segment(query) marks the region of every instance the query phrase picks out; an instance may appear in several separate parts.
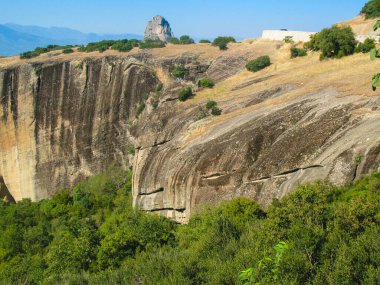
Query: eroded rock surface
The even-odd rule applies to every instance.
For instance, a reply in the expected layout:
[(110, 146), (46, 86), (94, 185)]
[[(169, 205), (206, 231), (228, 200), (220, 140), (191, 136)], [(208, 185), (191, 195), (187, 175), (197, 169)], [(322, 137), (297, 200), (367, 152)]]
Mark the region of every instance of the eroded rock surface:
[[(338, 185), (357, 179), (363, 175), (380, 170), (380, 97), (371, 91), (370, 79), (376, 68), (359, 55), (339, 61), (319, 62), (317, 55), (291, 61), (282, 61), (280, 46), (278, 59), (274, 56), (274, 64), (262, 73), (252, 74), (244, 71), (245, 60), (257, 51), (233, 53), (233, 45), (229, 54), (206, 57), (189, 52), (158, 57), (152, 52), (143, 51), (126, 56), (103, 56), (95, 58), (63, 60), (17, 64), (0, 70), (0, 175), (3, 179), (2, 195), (11, 194), (15, 200), (30, 198), (37, 200), (48, 197), (60, 189), (71, 186), (79, 180), (103, 170), (113, 162), (125, 167), (133, 166), (133, 191), (134, 205), (142, 210), (153, 212), (184, 222), (203, 204), (229, 200), (235, 197), (247, 197), (255, 199), (265, 208), (275, 198), (281, 198), (301, 183), (327, 178)], [(206, 75), (218, 82), (213, 90), (197, 90), (197, 96), (186, 102), (178, 102), (177, 95), (180, 88), (189, 85), (196, 89), (196, 81)], [(204, 116), (204, 106), (209, 99), (216, 100), (223, 112), (220, 117)], [(170, 70), (179, 64), (188, 68), (189, 74), (181, 80), (170, 77)], [(135, 156), (130, 156), (128, 149), (135, 147)], [(239, 49), (250, 45), (236, 44)], [(160, 81), (164, 83), (163, 89), (158, 88)], [(145, 108), (139, 108), (143, 101)]]
[(149, 21), (145, 31), (144, 38), (145, 39), (156, 40), (160, 40), (164, 42), (169, 42), (173, 34), (169, 23), (166, 19), (161, 16), (156, 16), (150, 21)]

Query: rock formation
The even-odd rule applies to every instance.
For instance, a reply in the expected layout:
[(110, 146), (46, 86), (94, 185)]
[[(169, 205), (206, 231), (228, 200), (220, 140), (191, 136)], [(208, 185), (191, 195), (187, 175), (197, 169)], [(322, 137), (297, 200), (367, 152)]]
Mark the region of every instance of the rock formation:
[[(195, 51), (188, 47), (182, 47), (182, 51), (168, 48), (121, 55), (117, 53), (90, 58), (67, 56), (52, 61), (48, 59), (6, 64), (0, 70), (0, 184), (4, 185), (2, 195), (19, 200), (23, 198), (42, 199), (50, 196), (60, 189), (71, 186), (79, 180), (103, 170), (112, 162), (125, 167), (133, 165), (133, 204), (143, 210), (162, 214), (184, 223), (200, 205), (240, 197), (251, 197), (265, 207), (275, 198), (282, 198), (300, 183), (328, 178), (339, 184), (354, 180), (364, 174), (380, 170), (380, 97), (371, 91), (370, 79), (377, 69), (365, 55), (358, 54), (338, 61), (319, 62), (317, 54), (291, 61), (282, 58), (282, 54), (289, 55), (289, 48), (282, 44), (259, 40), (252, 43), (237, 43), (224, 53), (210, 46)], [(206, 76), (218, 83), (212, 90), (197, 90), (197, 96), (186, 102), (176, 101), (179, 88), (191, 84), (195, 90), (197, 80)], [(248, 57), (270, 54), (274, 64), (263, 72), (251, 73), (243, 70)], [(202, 116), (202, 109), (209, 99), (216, 100), (223, 112), (220, 117)], [(170, 70), (180, 65), (190, 70), (184, 80), (176, 80), (170, 77)], [(136, 108), (144, 100), (146, 107), (136, 120)], [(133, 145), (136, 149), (134, 158), (128, 154), (128, 148)], [(164, 90), (156, 91), (160, 81), (164, 83)]]
[(159, 40), (163, 41), (164, 42), (169, 42), (173, 34), (169, 23), (166, 19), (161, 16), (156, 16), (150, 21), (149, 21), (145, 31), (144, 38), (144, 39)]

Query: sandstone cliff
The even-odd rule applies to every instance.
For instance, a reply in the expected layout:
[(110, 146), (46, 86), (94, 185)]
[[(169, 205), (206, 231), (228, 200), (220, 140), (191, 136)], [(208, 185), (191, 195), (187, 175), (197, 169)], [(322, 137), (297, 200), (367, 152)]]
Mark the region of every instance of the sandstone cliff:
[(148, 24), (145, 31), (144, 35), (144, 39), (156, 40), (160, 40), (164, 42), (169, 42), (173, 34), (169, 23), (166, 19), (161, 16), (155, 16)]
[[(160, 50), (142, 51), (134, 50), (124, 56), (112, 50), (102, 54), (58, 56), (53, 60), (48, 56), (26, 62), (8, 58), (0, 60), (1, 121), (0, 126), (0, 174), (7, 188), (16, 200), (27, 197), (37, 200), (47, 197), (61, 188), (70, 186), (79, 179), (100, 171), (113, 162), (128, 167), (132, 162), (134, 173), (133, 188), (134, 204), (143, 210), (154, 212), (185, 222), (199, 205), (242, 196), (256, 199), (266, 207), (274, 197), (280, 198), (293, 189), (298, 183), (328, 178), (337, 183), (345, 183), (367, 173), (380, 170), (380, 100), (378, 94), (371, 91), (371, 75), (377, 71), (376, 65), (370, 62), (367, 55), (360, 54), (339, 60), (320, 62), (316, 53), (304, 58), (289, 60), (289, 45), (277, 42), (259, 40), (233, 44), (226, 53), (208, 45), (171, 46)], [(191, 85), (195, 90), (197, 78), (209, 76), (217, 82), (214, 89), (198, 90), (194, 98), (182, 104), (175, 99), (180, 86)], [(257, 73), (244, 72), (244, 65), (247, 59), (268, 53), (274, 63), (267, 69)], [(215, 100), (223, 110), (222, 116), (201, 118), (201, 109), (208, 100)], [(189, 68), (189, 74), (183, 81), (170, 78), (169, 71), (179, 64)], [(136, 120), (136, 108), (144, 100), (146, 107)], [(134, 158), (127, 152), (132, 143), (136, 150)], [(160, 81), (164, 84), (164, 90), (155, 92)]]

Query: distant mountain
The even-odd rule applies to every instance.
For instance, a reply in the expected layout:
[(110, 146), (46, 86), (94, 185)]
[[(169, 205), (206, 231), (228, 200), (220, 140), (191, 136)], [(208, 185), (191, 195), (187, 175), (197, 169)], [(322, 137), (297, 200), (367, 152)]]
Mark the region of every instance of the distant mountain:
[(32, 50), (39, 46), (46, 46), (50, 44), (55, 44), (64, 45), (71, 44), (75, 45), (98, 41), (107, 39), (111, 40), (122, 39), (142, 39), (142, 35), (130, 34), (103, 34), (101, 35), (93, 33), (83, 33), (79, 31), (67, 28), (59, 27), (54, 27), (48, 28), (36, 26), (26, 26), (9, 23), (0, 25), (0, 55), (6, 56), (18, 54), (27, 51)]

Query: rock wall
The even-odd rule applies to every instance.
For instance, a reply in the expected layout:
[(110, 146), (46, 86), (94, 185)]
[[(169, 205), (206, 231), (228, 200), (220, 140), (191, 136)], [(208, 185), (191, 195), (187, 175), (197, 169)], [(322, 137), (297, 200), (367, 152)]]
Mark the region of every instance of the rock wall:
[(159, 81), (150, 70), (133, 60), (108, 57), (97, 59), (87, 59), (83, 61), (71, 61), (25, 64), (12, 68), (8, 68), (0, 71), (0, 92), (1, 96), (0, 123), (0, 176), (16, 201), (26, 197), (36, 201), (50, 196), (60, 189), (71, 186), (79, 180), (99, 172), (113, 162), (124, 167), (130, 166), (128, 148), (133, 144), (129, 136), (128, 122), (136, 116), (136, 107), (144, 95), (154, 90)]

